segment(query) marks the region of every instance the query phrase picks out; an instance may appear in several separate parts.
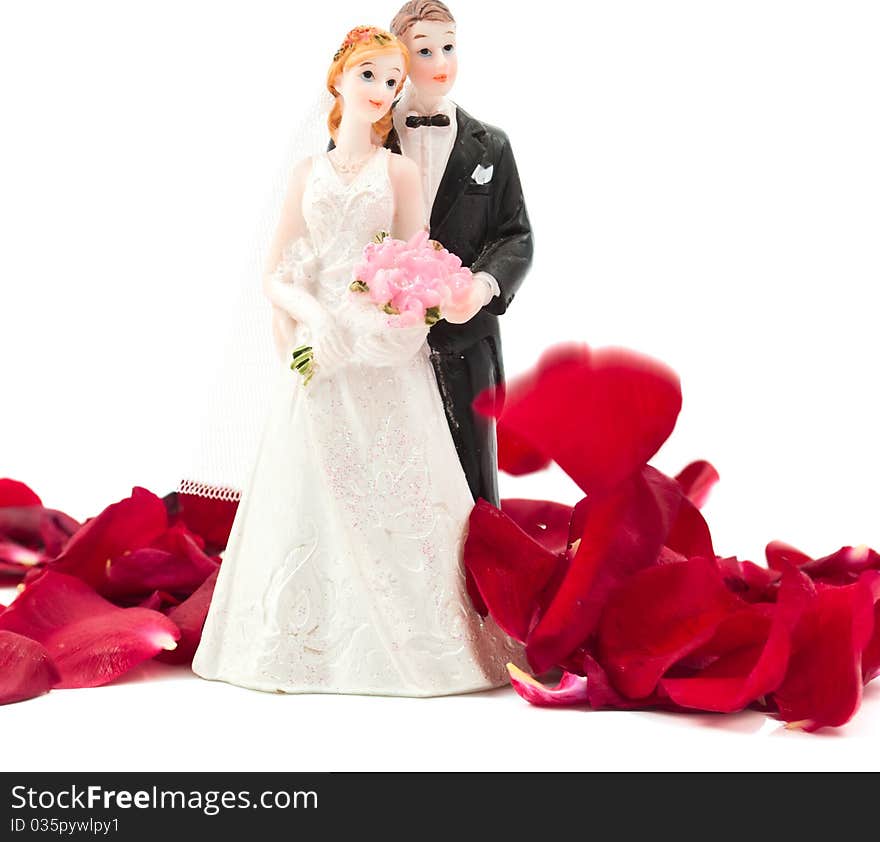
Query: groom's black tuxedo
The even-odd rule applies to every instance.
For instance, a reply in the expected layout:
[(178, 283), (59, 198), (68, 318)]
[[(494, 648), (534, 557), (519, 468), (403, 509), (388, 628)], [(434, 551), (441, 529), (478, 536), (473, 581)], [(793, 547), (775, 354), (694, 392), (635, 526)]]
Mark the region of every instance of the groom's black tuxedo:
[[(460, 258), (473, 272), (486, 271), (496, 279), (501, 291), (469, 321), (460, 325), (441, 320), (432, 326), (428, 335), (432, 361), (453, 439), (474, 500), (481, 496), (498, 508), (497, 449), (493, 423), (472, 410), (473, 399), (484, 389), (504, 382), (504, 372), (498, 317), (506, 311), (525, 277), (533, 256), (532, 235), (517, 169), (507, 136), (502, 130), (480, 122), (456, 105), (457, 135), (433, 204), (430, 221), (430, 236)], [(385, 144), (399, 154), (399, 140), (393, 128)], [(479, 166), (483, 174), (482, 185), (472, 177)]]

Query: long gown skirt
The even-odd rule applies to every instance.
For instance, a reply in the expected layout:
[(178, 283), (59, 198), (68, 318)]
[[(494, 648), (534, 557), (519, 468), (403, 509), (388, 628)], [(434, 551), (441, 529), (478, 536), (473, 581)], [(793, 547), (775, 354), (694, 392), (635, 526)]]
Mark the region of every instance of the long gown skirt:
[(405, 366), (379, 368), (353, 365), (327, 378), (316, 377), (305, 387), (299, 374), (281, 366), (250, 478), (242, 494), (193, 668), (200, 676), (265, 691), (430, 696), (469, 692), (508, 684), (507, 661), (528, 670), (523, 647), (474, 610), (466, 590), (462, 551), (473, 501), (452, 440), (426, 344)]

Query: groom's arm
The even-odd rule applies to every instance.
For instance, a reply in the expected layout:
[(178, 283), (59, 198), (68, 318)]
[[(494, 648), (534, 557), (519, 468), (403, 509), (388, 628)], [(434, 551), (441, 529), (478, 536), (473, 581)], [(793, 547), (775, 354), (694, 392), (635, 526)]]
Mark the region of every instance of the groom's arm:
[(473, 272), (487, 272), (497, 280), (500, 292), (486, 304), (484, 309), (496, 315), (502, 315), (510, 304), (525, 277), (532, 260), (533, 250), (533, 239), (518, 172), (508, 138), (503, 132), (498, 131), (494, 138), (500, 145), (500, 151), (494, 163), (494, 173), (495, 187), (490, 217), (489, 237), (482, 251), (470, 267)]

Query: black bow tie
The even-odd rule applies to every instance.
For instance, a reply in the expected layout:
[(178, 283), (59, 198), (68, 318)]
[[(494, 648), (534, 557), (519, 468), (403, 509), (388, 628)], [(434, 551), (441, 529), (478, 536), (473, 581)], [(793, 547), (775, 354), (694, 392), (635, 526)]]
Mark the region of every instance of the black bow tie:
[(435, 126), (446, 127), (450, 125), (450, 119), (448, 115), (440, 113), (428, 116), (410, 115), (406, 117), (405, 125), (409, 128), (417, 128), (421, 126)]

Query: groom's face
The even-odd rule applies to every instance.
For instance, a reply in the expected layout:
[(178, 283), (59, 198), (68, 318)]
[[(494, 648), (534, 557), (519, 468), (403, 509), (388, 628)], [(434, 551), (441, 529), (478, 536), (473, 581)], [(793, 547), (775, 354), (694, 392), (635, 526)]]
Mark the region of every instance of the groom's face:
[(411, 55), (409, 78), (419, 93), (428, 96), (437, 97), (446, 95), (452, 87), (456, 79), (458, 67), (456, 48), (455, 24), (448, 21), (420, 21), (413, 25), (404, 36), (403, 40)]

